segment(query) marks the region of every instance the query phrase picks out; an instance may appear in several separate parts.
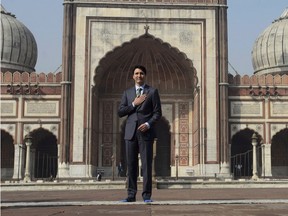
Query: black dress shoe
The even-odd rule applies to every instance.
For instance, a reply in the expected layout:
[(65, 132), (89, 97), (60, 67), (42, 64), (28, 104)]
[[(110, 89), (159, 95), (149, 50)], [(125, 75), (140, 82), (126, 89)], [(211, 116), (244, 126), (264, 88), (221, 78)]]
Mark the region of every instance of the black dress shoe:
[(122, 202), (136, 202), (136, 199), (132, 197), (129, 197), (123, 200), (120, 201)]

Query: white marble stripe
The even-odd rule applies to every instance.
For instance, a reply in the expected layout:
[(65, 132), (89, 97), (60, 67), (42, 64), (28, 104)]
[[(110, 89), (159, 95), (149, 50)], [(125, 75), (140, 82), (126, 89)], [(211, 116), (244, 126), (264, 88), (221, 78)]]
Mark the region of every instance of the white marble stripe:
[(1, 203), (1, 208), (22, 207), (37, 207), (60, 206), (88, 206), (111, 205), (191, 205), (224, 204), (288, 204), (288, 199), (248, 199), (246, 200), (181, 200), (159, 201), (154, 201), (151, 203), (145, 203), (142, 201), (127, 203), (119, 201), (74, 201), (52, 202), (7, 202)]

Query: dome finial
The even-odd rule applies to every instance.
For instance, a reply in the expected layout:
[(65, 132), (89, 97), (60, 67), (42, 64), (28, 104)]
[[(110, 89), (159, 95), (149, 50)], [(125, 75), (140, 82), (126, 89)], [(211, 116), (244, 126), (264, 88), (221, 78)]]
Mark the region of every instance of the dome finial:
[(274, 21), (273, 23), (284, 19), (288, 19), (288, 8), (286, 8), (279, 18)]
[(288, 18), (288, 8), (286, 8), (282, 14), (281, 13), (280, 19), (283, 19)]
[(15, 18), (17, 17), (13, 14), (9, 12), (7, 12), (7, 11), (2, 4), (0, 4), (1, 6), (1, 14), (5, 14), (13, 17)]
[(146, 35), (150, 34), (148, 33), (149, 27), (149, 25), (146, 24), (144, 27), (145, 31), (145, 35)]

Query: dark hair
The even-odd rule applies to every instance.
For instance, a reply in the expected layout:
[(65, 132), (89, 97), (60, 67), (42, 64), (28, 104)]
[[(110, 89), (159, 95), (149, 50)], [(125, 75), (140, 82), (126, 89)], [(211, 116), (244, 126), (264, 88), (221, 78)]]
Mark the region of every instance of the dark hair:
[(134, 75), (135, 68), (136, 70), (137, 68), (142, 70), (146, 76), (146, 68), (144, 66), (140, 65), (136, 65), (133, 67), (132, 74)]

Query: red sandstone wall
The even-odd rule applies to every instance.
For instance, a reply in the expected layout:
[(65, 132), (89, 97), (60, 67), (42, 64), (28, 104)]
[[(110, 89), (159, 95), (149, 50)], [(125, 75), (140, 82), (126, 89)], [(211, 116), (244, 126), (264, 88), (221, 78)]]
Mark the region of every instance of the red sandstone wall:
[(257, 76), (259, 75), (253, 75), (249, 77), (248, 75), (241, 76), (239, 75), (234, 76), (230, 74), (229, 75), (228, 79), (230, 85), (237, 85), (241, 86), (244, 85), (251, 86), (249, 85), (256, 86), (254, 85), (263, 86), (274, 86), (278, 85), (281, 86), (286, 85), (288, 88), (288, 75), (270, 75), (272, 74)]
[(228, 92), (229, 96), (245, 96), (250, 95), (255, 93), (257, 95), (261, 93), (261, 94), (265, 94), (269, 91), (269, 94), (274, 94), (276, 93), (280, 96), (288, 96), (288, 75), (270, 75), (272, 74), (257, 76), (259, 75), (253, 75), (249, 77), (248, 75), (241, 76), (239, 75), (234, 76), (230, 74), (229, 74), (228, 78), (229, 86), (229, 90)]
[(12, 72), (14, 73), (7, 71), (9, 72), (0, 72), (1, 73), (0, 80), (2, 84), (21, 83), (60, 83), (62, 80), (62, 74), (61, 72), (55, 73), (57, 74), (51, 73), (46, 74), (44, 73), (38, 73), (34, 72), (30, 73), (26, 72)]
[(38, 73), (34, 72), (30, 73), (26, 72), (0, 72), (1, 91), (1, 95), (9, 94), (12, 95), (61, 95), (61, 89), (62, 73), (60, 72), (55, 74), (51, 73), (46, 74), (44, 73)]

